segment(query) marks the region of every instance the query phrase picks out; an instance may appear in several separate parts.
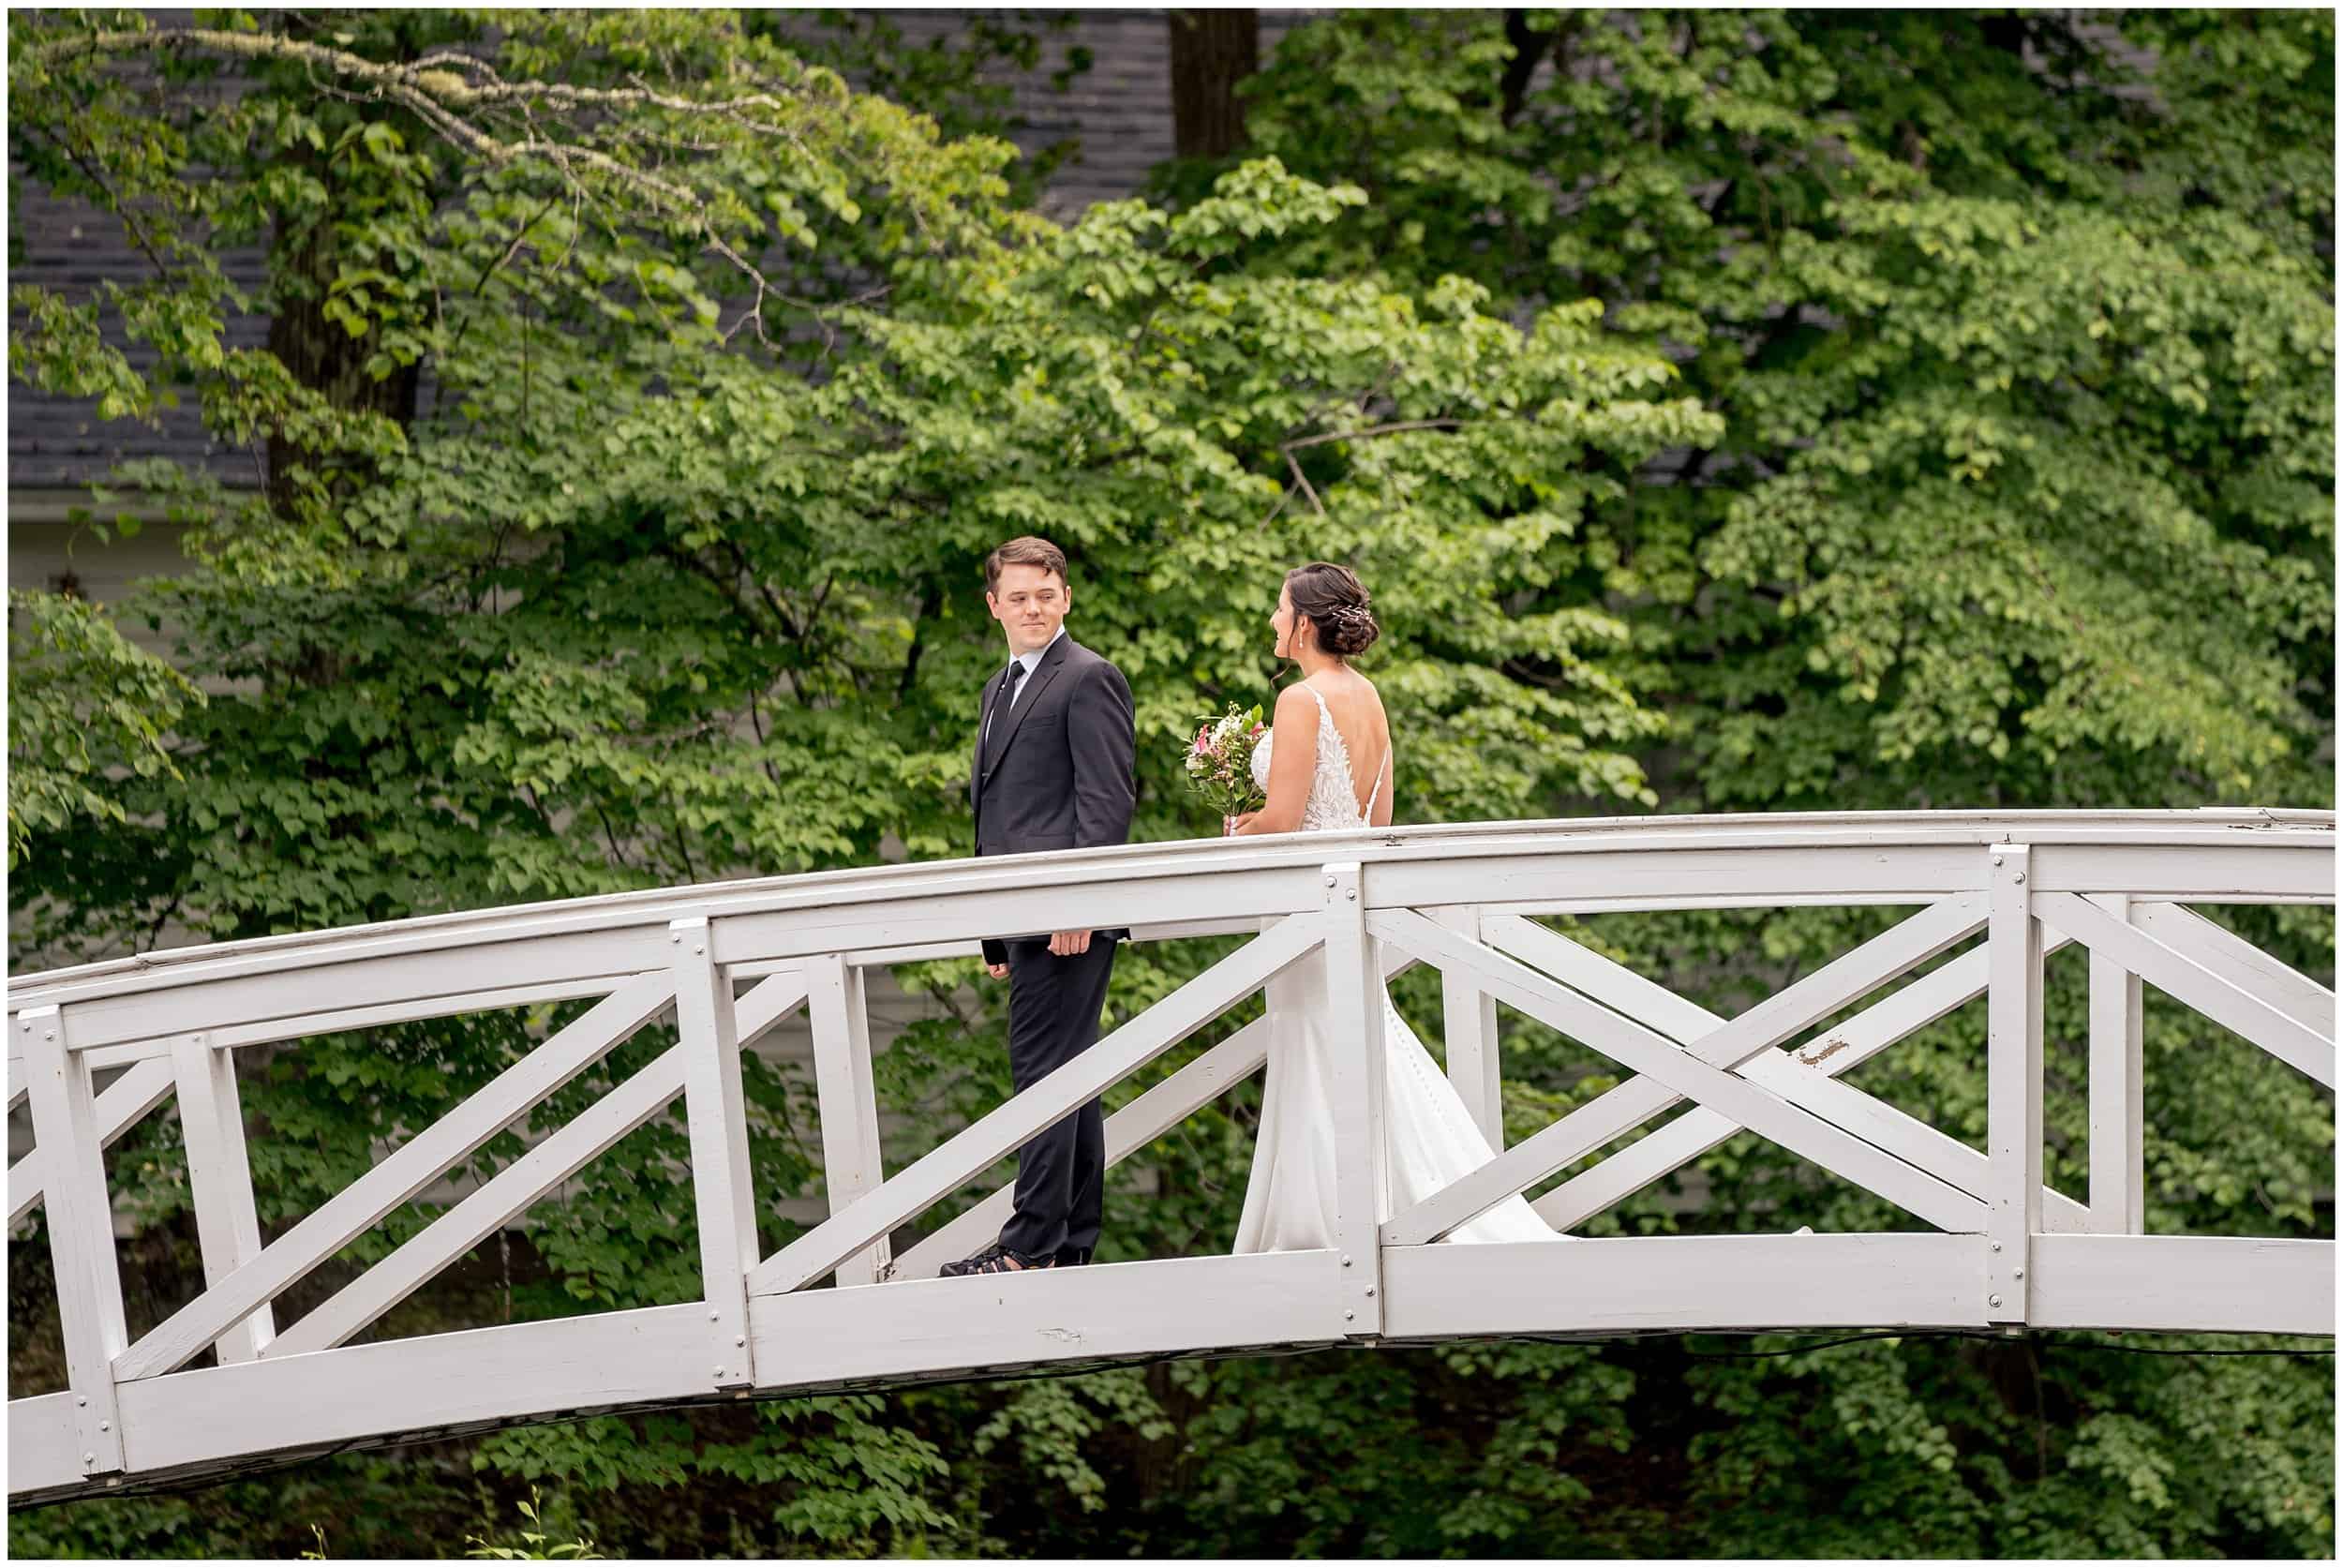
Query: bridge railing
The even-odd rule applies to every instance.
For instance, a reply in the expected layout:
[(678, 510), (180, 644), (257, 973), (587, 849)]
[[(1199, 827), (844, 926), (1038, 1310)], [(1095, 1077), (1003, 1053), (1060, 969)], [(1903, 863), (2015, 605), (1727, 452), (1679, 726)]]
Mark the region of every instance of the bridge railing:
[[(578, 1411), (1165, 1351), (1469, 1335), (1858, 1325), (2334, 1329), (2333, 1244), (2142, 1235), (2141, 979), (2333, 1087), (2335, 994), (2187, 909), (2189, 903), (2333, 902), (2333, 816), (2321, 813), (1936, 814), (1479, 825), (888, 868), (559, 903), (159, 954), (18, 980), (9, 989), (9, 1094), (29, 1097), (37, 1146), (9, 1172), (11, 1220), (45, 1201), (70, 1387), (11, 1403), (10, 1495), (51, 1497), (336, 1444)], [(1072, 1109), (1128, 1078), (1264, 990), (1291, 998), (1296, 976), (1332, 1037), (1338, 1226), (1329, 1248), (947, 1281), (926, 1277), (996, 1232), (1009, 1198), (995, 1191), (891, 1259), (888, 1241)], [(1246, 933), (1248, 941), (1068, 1064), (890, 1175), (882, 1161), (864, 977), (872, 966), (971, 953), (985, 935), (1130, 925), (1140, 938)], [(261, 1243), (235, 1084), (235, 1052), (327, 1032), (582, 997), (594, 1005), (278, 1237)], [(391, 1308), (679, 1099), (687, 1124), (704, 1296), (689, 1305), (352, 1345)], [(1450, 1247), (1441, 1236), (1690, 1100), (1694, 1108), (1544, 1194), (1536, 1211), (1564, 1232), (1746, 1129), (1888, 1201), (1927, 1229), (1855, 1235), (1693, 1237)], [(1805, 904), (1911, 905), (1899, 923), (1728, 1021), (1536, 922), (1542, 915)], [(1418, 962), (1441, 973), (1448, 1073), (1500, 1153), (1448, 1187), (1380, 1221), (1383, 980)], [(177, 1104), (207, 1282), (201, 1294), (128, 1340), (102, 1150), (168, 1098)], [(810, 1015), (829, 1217), (761, 1257), (739, 1064), (742, 1047), (800, 1009)], [(288, 1290), (670, 1009), (679, 1040), (319, 1306), (280, 1328), (273, 1307)], [(1989, 1134), (1981, 1151), (1850, 1085), (1844, 1071), (1981, 995), (1989, 1012)], [(2079, 1199), (2042, 1185), (2042, 957), (2067, 941), (2090, 949), (2090, 1188)], [(1499, 1117), (1499, 1003), (1617, 1061), (1623, 1082), (1509, 1148)], [(1109, 1160), (1135, 1152), (1262, 1066), (1274, 1028), (1260, 1018), (1193, 1058), (1109, 1119)], [(1983, 941), (1843, 1023), (1817, 1026), (1981, 934)]]

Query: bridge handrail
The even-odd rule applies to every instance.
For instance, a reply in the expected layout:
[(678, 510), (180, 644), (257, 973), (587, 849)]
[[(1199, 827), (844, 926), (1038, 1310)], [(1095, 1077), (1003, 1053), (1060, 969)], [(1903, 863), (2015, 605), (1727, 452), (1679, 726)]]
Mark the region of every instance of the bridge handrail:
[(1308, 866), (1342, 858), (1371, 864), (1432, 856), (1496, 857), (1526, 847), (1552, 854), (1843, 846), (1853, 833), (1866, 842), (1916, 845), (1993, 843), (2216, 846), (2235, 843), (2239, 833), (2332, 846), (2337, 815), (2332, 811), (2269, 808), (2202, 808), (2168, 811), (2026, 811), (1733, 814), (1430, 824), (1306, 836), (1180, 840), (1021, 856), (913, 862), (579, 897), (162, 949), (7, 978), (6, 1010), (123, 994), (158, 982), (191, 984), (259, 967), (286, 968), (588, 930), (660, 929), (686, 915), (718, 917), (978, 891), (1074, 888), (1137, 875), (1198, 875), (1234, 870)]

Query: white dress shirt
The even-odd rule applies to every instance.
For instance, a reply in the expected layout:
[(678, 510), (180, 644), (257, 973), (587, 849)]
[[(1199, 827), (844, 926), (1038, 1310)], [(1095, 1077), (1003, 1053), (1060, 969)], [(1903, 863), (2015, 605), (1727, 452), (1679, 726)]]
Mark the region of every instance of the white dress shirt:
[[(1007, 708), (1013, 712), (1015, 703), (1031, 685), (1039, 662), (1067, 635), (1062, 624), (1050, 643), (1040, 649), (1016, 655), (1013, 662), (1023, 665), (1023, 673)], [(988, 716), (986, 733), (988, 739), (992, 722)]]

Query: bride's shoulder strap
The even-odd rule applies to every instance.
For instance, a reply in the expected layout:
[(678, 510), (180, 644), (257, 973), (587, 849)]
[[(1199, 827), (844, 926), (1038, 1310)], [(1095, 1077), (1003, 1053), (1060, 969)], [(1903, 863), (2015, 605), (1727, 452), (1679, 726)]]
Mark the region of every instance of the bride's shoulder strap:
[[(1393, 757), (1393, 749), (1388, 730), (1388, 721), (1385, 717), (1385, 742), (1373, 784), (1363, 814), (1370, 825), (1373, 820), (1373, 814), (1382, 783), (1389, 773)], [(1382, 711), (1379, 693), (1377, 693), (1377, 710), (1380, 715)]]

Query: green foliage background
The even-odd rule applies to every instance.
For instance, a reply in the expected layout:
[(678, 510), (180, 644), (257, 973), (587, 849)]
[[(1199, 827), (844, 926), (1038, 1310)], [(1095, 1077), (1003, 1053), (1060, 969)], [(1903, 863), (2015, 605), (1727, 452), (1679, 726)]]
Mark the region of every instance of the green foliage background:
[[(1002, 536), (1044, 531), (1073, 558), (1077, 631), (1130, 676), (1142, 736), (1140, 837), (1206, 831), (1177, 784), (1174, 741), (1196, 711), (1263, 694), (1278, 569), (1313, 555), (1357, 564), (1391, 634), (1370, 662), (1395, 720), (1402, 821), (1719, 810), (2333, 803), (2333, 18), (2323, 13), (1369, 12), (1295, 28), (1250, 86), (1252, 146), (1231, 165), (1166, 168), (1152, 197), (1044, 220), (977, 67), (1031, 55), (1042, 22), (1007, 22), (918, 58), (841, 15), (813, 40), (708, 12), (204, 14), (236, 43), (150, 52), (135, 12), (12, 15), (9, 118), (23, 179), (119, 214), (155, 269), (82, 299), (12, 287), (11, 375), (131, 420), (190, 397), (223, 441), (269, 452), (265, 490), (146, 462), (93, 500), (99, 533), (158, 512), (190, 528), (191, 570), (110, 609), (170, 628), (180, 680), (76, 605), (11, 595), (10, 855), (18, 967), (128, 949), (168, 927), (223, 939), (514, 901), (962, 852), (972, 695), (999, 657), (975, 567)], [(2334, 1389), (2325, 1361), (2142, 1356), (2042, 1337), (2009, 1344), (1907, 1339), (1743, 1360), (1724, 1341), (1482, 1345), (1203, 1363), (543, 1427), (321, 1464), (183, 1497), (14, 1513), (17, 1554), (252, 1554), (444, 1552), (541, 1486), (548, 1532), (631, 1554), (2332, 1555)], [(2332, 1237), (2332, 1098), (2179, 1008), (2150, 1005), (2150, 1230)], [(388, 1334), (683, 1299), (697, 1288), (680, 1129), (654, 1122), (397, 1315)], [(555, 1010), (307, 1040), (246, 1081), (264, 1227), (274, 1233), (366, 1167), (370, 1146), (484, 1083), (560, 1017)], [(322, 96), (299, 46), (399, 64), (455, 43), (482, 49), (506, 78), (664, 93), (542, 125), (572, 157), (470, 157), (432, 127), (458, 99)], [(1809, 911), (1592, 919), (1577, 933), (1709, 1006), (1732, 1009), (1877, 929), (1873, 915)], [(1233, 1230), (1257, 1101), (1243, 1089), (1116, 1172), (1107, 1257), (1217, 1250)], [(1701, 1161), (1696, 1203), (1656, 1189), (1588, 1224), (1589, 1232), (1892, 1228), (1895, 1210), (1741, 1137)], [(994, 997), (961, 964), (904, 971), (938, 1006), (882, 1059), (906, 1159), (1007, 1090)], [(192, 1295), (200, 1277), (175, 1128), (163, 1117), (115, 1154), (134, 1320)], [(1959, 1137), (1983, 1134), (1982, 1021), (1968, 1008), (1857, 1070), (1858, 1083)], [(754, 1064), (751, 1129), (769, 1247), (819, 1182), (807, 1086)], [(1615, 1082), (1574, 1042), (1509, 1020), (1507, 1116), (1524, 1133)], [(2051, 963), (2051, 1180), (2080, 1191), (2084, 1163), (2080, 958)], [(11, 1392), (61, 1382), (38, 1222), (10, 1248)], [(2312, 974), (2333, 976), (2329, 913), (2239, 909), (2222, 917)], [(1197, 943), (1127, 955), (1113, 1005), (1135, 1011), (1214, 956)], [(287, 1318), (429, 1221), (400, 1211), (285, 1303)], [(664, 1046), (650, 1030), (540, 1114), (551, 1127)], [(262, 351), (223, 341), (232, 310), (308, 324)], [(267, 247), (268, 283), (247, 301), (219, 262), (237, 243)], [(231, 58), (250, 86), (221, 103), (196, 90)]]

